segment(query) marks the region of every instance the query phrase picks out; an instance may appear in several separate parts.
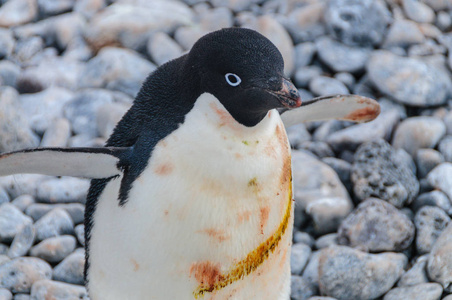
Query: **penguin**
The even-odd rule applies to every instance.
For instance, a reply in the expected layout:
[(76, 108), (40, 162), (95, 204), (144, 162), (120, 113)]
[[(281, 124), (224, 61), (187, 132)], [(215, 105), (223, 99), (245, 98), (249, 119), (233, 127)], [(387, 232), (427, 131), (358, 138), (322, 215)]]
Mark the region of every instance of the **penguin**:
[(293, 201), (290, 147), (284, 127), (304, 121), (336, 119), (368, 122), (379, 114), (379, 104), (372, 99), (353, 95), (320, 97), (302, 105), (298, 90), (283, 74), (284, 61), (277, 48), (266, 38), (252, 29), (228, 28), (210, 33), (199, 39), (188, 53), (161, 66), (146, 79), (132, 106), (117, 125), (104, 148), (44, 148), (18, 151), (0, 155), (0, 176), (22, 173), (83, 177), (92, 179), (87, 199), (85, 217), (85, 281), (91, 300), (156, 299), (290, 299), (290, 249), (292, 238), (294, 205)]

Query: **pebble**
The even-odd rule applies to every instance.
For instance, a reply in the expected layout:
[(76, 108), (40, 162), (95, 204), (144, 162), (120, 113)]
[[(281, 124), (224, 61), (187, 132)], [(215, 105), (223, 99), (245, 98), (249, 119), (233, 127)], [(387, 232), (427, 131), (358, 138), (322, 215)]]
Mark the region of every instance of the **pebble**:
[(380, 92), (387, 95), (401, 103), (412, 106), (427, 107), (439, 105), (446, 103), (452, 84), (451, 80), (445, 70), (442, 69), (416, 58), (407, 58), (398, 56), (387, 51), (380, 50), (373, 52), (367, 65), (367, 71), (370, 79)]
[(74, 224), (78, 224), (83, 223), (84, 217), (84, 205), (80, 203), (55, 204), (54, 204), (34, 203), (28, 207), (25, 211), (26, 214), (32, 218), (35, 222), (50, 211), (55, 208), (61, 208), (65, 210), (70, 216), (74, 223)]
[(35, 238), (35, 230), (32, 224), (30, 223), (22, 228), (16, 235), (14, 238), (8, 251), (8, 255), (10, 258), (14, 258), (22, 256), (25, 256), (33, 245)]
[(420, 195), (416, 198), (415, 199), (411, 205), (412, 210), (416, 212), (417, 211), (422, 207), (427, 206), (435, 206), (440, 208), (449, 214), (452, 212), (452, 204), (448, 197), (442, 192), (440, 191), (432, 191), (430, 192), (424, 193)]
[(38, 10), (37, 4), (35, 0), (9, 0), (0, 7), (0, 27), (10, 27), (19, 25), (30, 22), (35, 20), (37, 16)]
[(42, 51), (45, 45), (43, 39), (40, 37), (33, 36), (22, 40), (18, 40), (15, 47), (14, 54), (15, 59), (19, 60), (19, 62), (26, 65), (34, 56)]
[(310, 91), (316, 96), (325, 95), (348, 94), (349, 92), (347, 88), (343, 83), (336, 79), (324, 76), (316, 76), (310, 81), (309, 86)]
[(293, 178), (295, 201), (295, 216), (303, 211), (311, 216), (316, 234), (323, 234), (336, 231), (341, 221), (351, 212), (353, 205), (349, 197), (348, 193), (335, 172), (328, 166), (307, 153), (300, 150), (293, 150), (292, 154)]
[(450, 111), (445, 115), (447, 116), (444, 116), (443, 120), (446, 126), (446, 134), (448, 135), (452, 135), (452, 111)]
[(0, 299), (3, 300), (11, 300), (13, 296), (11, 292), (7, 289), (3, 288), (0, 288)]
[(290, 299), (293, 300), (304, 300), (314, 295), (316, 291), (314, 285), (303, 277), (292, 275), (291, 278), (291, 292)]
[[(70, 51), (75, 47), (86, 45), (83, 41), (83, 37), (82, 33), (87, 25), (84, 17), (78, 13), (74, 12), (64, 14), (54, 17), (47, 19), (52, 22), (53, 22), (55, 34), (55, 41), (58, 48), (62, 50)], [(75, 1), (73, 0), (63, 0), (66, 1)], [(92, 55), (89, 51), (88, 55)]]
[(351, 176), (351, 164), (348, 162), (344, 160), (333, 157), (325, 157), (323, 158), (322, 159), (322, 163), (323, 162), (330, 166), (336, 172), (339, 177), (341, 181), (347, 189), (347, 190), (351, 190), (352, 189)]
[(62, 177), (60, 178), (49, 179), (42, 182), (37, 188), (37, 196), (38, 202), (47, 203), (73, 203), (71, 202), (85, 203), (88, 189), (91, 182), (87, 179), (85, 179), (70, 177)]
[(443, 290), (440, 284), (434, 283), (423, 283), (416, 285), (412, 286), (402, 287), (395, 288), (390, 291), (384, 296), (383, 300), (397, 300), (401, 299), (420, 300), (439, 300), (442, 294)]
[(294, 148), (298, 148), (301, 143), (311, 140), (311, 136), (308, 130), (307, 129), (305, 124), (301, 123), (288, 127), (286, 130), (288, 138), (292, 147)]
[(388, 139), (391, 135), (393, 129), (399, 121), (400, 117), (398, 110), (394, 109), (389, 111), (381, 113), (376, 119), (368, 123), (358, 124), (336, 131), (326, 137), (326, 142), (331, 146), (334, 151), (338, 152), (346, 150), (350, 150), (354, 151), (359, 146), (364, 143), (379, 139)]
[[(34, 203), (36, 203), (35, 202), (34, 198), (30, 195), (26, 194), (22, 194), (24, 195), (19, 196), (10, 202), (16, 207), (24, 213), (27, 208), (27, 207)], [(2, 188), (1, 190), (3, 190)]]
[(330, 297), (318, 296), (314, 296), (307, 299), (308, 300), (336, 300), (338, 299)]
[[(74, 229), (77, 239), (82, 246), (85, 246), (84, 226), (84, 224), (80, 224), (74, 227), (76, 228)], [(297, 242), (297, 241), (294, 237), (295, 242)]]
[(347, 122), (336, 120), (330, 120), (328, 121), (323, 122), (320, 126), (316, 128), (314, 133), (313, 136), (313, 140), (318, 141), (325, 141), (328, 137), (329, 136), (335, 132), (340, 130), (344, 128), (346, 123)]
[(123, 116), (129, 109), (131, 105), (120, 103), (106, 103), (102, 105), (97, 109), (97, 118), (96, 116), (98, 133), (101, 137), (108, 138), (112, 134), (114, 129)]
[(428, 174), (427, 179), (428, 183), (433, 187), (443, 192), (452, 200), (452, 163), (446, 162), (440, 164), (436, 167)]
[(311, 42), (305, 42), (299, 44), (294, 47), (295, 55), (295, 69), (308, 66), (311, 62), (315, 54), (316, 54), (317, 48), (315, 44)]
[(450, 1), (446, 0), (419, 0), (422, 2), (426, 4), (434, 10), (437, 11), (444, 10), (450, 8)]
[(402, 2), (404, 11), (408, 18), (416, 22), (423, 23), (430, 23), (434, 22), (435, 18), (435, 14), (433, 10), (428, 6), (420, 1), (410, 0), (403, 0)]
[(371, 198), (363, 202), (347, 216), (341, 224), (338, 231), (338, 240), (339, 244), (364, 249), (371, 252), (394, 251), (402, 251), (408, 248), (413, 241), (415, 233), (415, 226), (407, 216), (399, 211), (394, 206), (383, 200)]
[(300, 149), (308, 151), (320, 158), (329, 157), (330, 157), (334, 156), (334, 152), (333, 152), (328, 144), (324, 142), (320, 141), (304, 141), (297, 146), (297, 149)]
[(317, 54), (318, 52), (319, 59), (334, 71), (337, 72), (347, 72), (354, 73), (363, 71), (371, 53), (371, 48), (352, 47), (341, 43), (329, 37), (322, 37), (316, 40)]
[(80, 78), (79, 85), (81, 87), (105, 88), (123, 92), (133, 97), (138, 93), (142, 83), (149, 74), (156, 69), (156, 66), (141, 56), (136, 52), (132, 50), (112, 47), (103, 47), (95, 57), (89, 60)]
[(394, 148), (385, 141), (381, 139), (373, 142), (369, 142), (365, 143), (358, 148), (355, 154), (355, 161), (352, 165), (352, 171), (351, 178), (354, 185), (355, 196), (362, 201), (370, 197), (375, 197), (387, 201), (396, 207), (400, 208), (407, 204), (410, 204), (419, 191), (419, 183), (412, 171), (410, 166), (400, 159)]
[(431, 251), (428, 257), (427, 268), (428, 276), (431, 281), (437, 282), (441, 284), (445, 290), (446, 293), (451, 293), (452, 273), (452, 256), (449, 254), (452, 253), (452, 222), (449, 222), (449, 224), (442, 232), (433, 246)]
[(84, 281), (84, 277), (83, 276), (84, 272), (85, 256), (84, 251), (81, 247), (67, 257), (60, 263), (54, 268), (53, 277), (54, 280), (62, 281), (68, 283), (83, 285)]
[(56, 87), (51, 87), (41, 92), (30, 94), (23, 94), (19, 96), (19, 101), (25, 115), (32, 129), (40, 134), (44, 134), (48, 127), (52, 125), (55, 119), (61, 118), (63, 114), (63, 107), (74, 97), (74, 93), (64, 88)]
[(290, 264), (291, 266), (291, 273), (295, 275), (300, 275), (305, 267), (310, 257), (311, 253), (311, 248), (307, 245), (303, 243), (297, 243), (292, 245), (291, 252)]
[(31, 299), (47, 299), (70, 300), (74, 299), (83, 300), (89, 300), (88, 294), (85, 287), (77, 285), (69, 284), (55, 281), (51, 280), (41, 280), (36, 282), (33, 286), (31, 290)]
[(22, 174), (18, 175), (4, 177), (0, 177), (0, 185), (5, 189), (12, 199), (16, 198), (24, 194), (28, 194), (35, 198), (36, 196), (36, 188), (40, 183), (42, 181), (46, 179), (51, 178), (50, 176), (41, 175), (37, 174)]
[(385, 293), (393, 286), (403, 273), (403, 271), (407, 264), (407, 259), (405, 255), (396, 253), (388, 252), (380, 254), (369, 254), (344, 246), (333, 246), (321, 250), (319, 261), (319, 285), (321, 294), (334, 297), (338, 299), (374, 299), (381, 296)]
[(395, 47), (406, 48), (412, 45), (417, 44), (423, 43), (426, 39), (415, 22), (407, 20), (396, 20), (390, 27), (385, 39), (383, 46), (385, 48), (390, 48)]
[(10, 202), (10, 198), (8, 194), (4, 188), (0, 187), (0, 205), (4, 203), (6, 203)]
[(7, 86), (0, 86), (0, 110), (0, 152), (7, 152), (20, 149), (36, 147), (39, 143), (38, 137), (33, 133), (28, 124), (28, 120), (24, 115), (23, 111), (18, 103), (18, 93), (14, 88)]
[(85, 18), (90, 19), (99, 11), (107, 6), (106, 0), (77, 0), (74, 6), (74, 11), (78, 12), (84, 16)]
[(40, 147), (66, 147), (69, 139), (71, 135), (71, 127), (70, 123), (67, 119), (63, 118), (58, 118), (53, 121), (45, 131), (41, 141)]
[(452, 19), (450, 15), (447, 12), (441, 11), (437, 13), (436, 18), (436, 24), (440, 30), (444, 31), (443, 32), (448, 30), (451, 27), (452, 23)]
[(24, 214), (17, 208), (13, 205), (8, 203), (3, 203), (5, 204), (0, 205), (0, 242), (4, 242), (8, 243), (13, 241), (14, 237), (27, 225), (32, 224), (32, 219)]
[(1, 251), (0, 252), (3, 254), (0, 254), (0, 265), (1, 265), (6, 262), (10, 261), (11, 259), (6, 255), (4, 254), (8, 252), (8, 247), (6, 245), (2, 244), (0, 244)]
[(163, 32), (158, 32), (151, 36), (147, 44), (147, 50), (148, 54), (156, 64), (160, 66), (165, 63), (182, 55), (183, 51), (182, 47), (175, 42), (169, 35)]
[(39, 10), (41, 14), (46, 15), (46, 16), (59, 14), (67, 12), (73, 9), (76, 0), (60, 0), (56, 1), (52, 0), (37, 0)]
[(0, 265), (0, 288), (6, 288), (14, 293), (29, 293), (34, 282), (44, 279), (50, 279), (52, 275), (52, 269), (50, 265), (41, 259), (32, 257), (21, 257), (19, 258), (15, 258), (7, 262)]
[(444, 122), (440, 119), (434, 117), (420, 116), (416, 117), (407, 118), (398, 125), (395, 131), (392, 141), (392, 145), (396, 148), (402, 148), (411, 155), (414, 156), (419, 148), (434, 148), (441, 139), (446, 134), (446, 128)]
[(134, 3), (113, 3), (102, 10), (93, 17), (89, 23), (84, 33), (85, 38), (94, 50), (98, 50), (106, 46), (118, 44), (126, 48), (137, 49), (145, 45), (150, 34), (157, 31), (171, 32), (178, 26), (191, 24), (193, 17), (193, 12), (183, 2), (173, 1), (155, 0), (157, 1), (142, 1)]
[(337, 245), (338, 243), (338, 239), (337, 241), (338, 234), (336, 233), (329, 233), (331, 234), (326, 234), (319, 237), (315, 242), (315, 248), (317, 249), (321, 249), (326, 248), (332, 245)]
[(452, 135), (448, 135), (439, 142), (438, 149), (443, 156), (446, 162), (452, 162)]
[(9, 57), (12, 53), (15, 46), (15, 40), (10, 30), (2, 28), (0, 28), (0, 59), (4, 59)]
[(311, 257), (308, 262), (303, 272), (302, 277), (313, 284), (316, 290), (320, 289), (319, 288), (319, 260), (321, 252), (322, 251), (316, 251), (312, 252)]
[(34, 224), (36, 231), (36, 240), (39, 241), (52, 237), (67, 234), (73, 234), (74, 225), (72, 220), (68, 213), (64, 209), (60, 208), (55, 208), (49, 212), (41, 218)]
[(331, 35), (348, 45), (367, 46), (375, 46), (380, 44), (386, 31), (387, 26), (391, 20), (390, 13), (385, 5), (375, 0), (356, 1), (354, 0), (332, 0), (329, 4), (324, 16), (328, 31)]
[[(1, 60), (0, 62), (0, 81), (2, 85), (9, 86), (16, 88), (16, 85), (17, 79), (21, 71), (19, 66), (7, 60)], [(6, 45), (2, 45), (1, 36), (1, 30), (0, 32), (0, 50), (1, 52), (2, 50), (1, 49), (5, 49)], [(2, 54), (0, 53), (0, 60)]]
[(415, 158), (418, 174), (420, 178), (425, 178), (429, 172), (437, 166), (445, 161), (443, 155), (439, 152), (433, 149), (419, 149), (416, 153)]
[(14, 298), (13, 300), (31, 300), (31, 296), (28, 294), (16, 294), (15, 293)]
[(298, 68), (297, 69), (294, 76), (294, 80), (297, 87), (305, 88), (308, 87), (312, 79), (322, 74), (322, 71), (320, 67), (313, 65), (315, 66), (309, 66)]
[(434, 244), (440, 235), (443, 230), (447, 227), (451, 220), (449, 216), (441, 208), (432, 206), (425, 206), (418, 210), (415, 216), (414, 223), (416, 227), (416, 245), (417, 253), (422, 254), (428, 253), (431, 251)]
[(340, 81), (349, 89), (353, 89), (355, 83), (355, 79), (352, 74), (351, 74), (347, 72), (339, 72), (341, 73), (336, 73), (334, 76), (334, 78)]
[(397, 284), (397, 286), (401, 287), (404, 286), (411, 286), (429, 282), (426, 271), (426, 267), (428, 256), (429, 255), (424, 255), (419, 257), (418, 257), (412, 267), (403, 274)]
[(30, 255), (36, 257), (43, 259), (50, 263), (57, 263), (61, 261), (74, 251), (76, 246), (76, 241), (75, 237), (67, 235), (63, 235), (45, 239), (35, 246), (30, 250)]

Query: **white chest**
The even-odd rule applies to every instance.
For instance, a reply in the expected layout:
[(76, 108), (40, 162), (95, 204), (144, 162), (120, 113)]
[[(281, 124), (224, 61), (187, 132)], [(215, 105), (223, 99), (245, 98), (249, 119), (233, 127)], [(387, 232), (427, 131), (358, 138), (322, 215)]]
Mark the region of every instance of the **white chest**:
[(270, 112), (264, 120), (253, 128), (247, 128), (235, 122), (220, 103), (212, 95), (204, 94), (197, 101), (194, 108), (187, 116), (182, 126), (157, 144), (147, 167), (133, 185), (126, 205), (119, 208), (117, 198), (121, 178), (111, 181), (100, 197), (94, 217), (94, 226), (91, 233), (89, 283), (90, 296), (92, 300), (141, 299), (288, 299), (290, 280), (289, 263), (293, 216), (291, 189), (290, 152), (284, 128), (276, 111)]

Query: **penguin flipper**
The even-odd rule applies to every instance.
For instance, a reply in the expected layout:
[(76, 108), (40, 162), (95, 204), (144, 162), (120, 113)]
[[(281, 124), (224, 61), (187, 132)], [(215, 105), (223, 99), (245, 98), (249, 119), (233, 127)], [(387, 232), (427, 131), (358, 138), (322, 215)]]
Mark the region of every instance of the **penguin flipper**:
[(377, 101), (369, 98), (357, 95), (333, 95), (331, 96), (317, 97), (303, 104), (299, 107), (295, 109), (284, 111), (281, 116), (283, 122), (286, 128), (288, 127), (302, 122), (332, 120), (332, 119), (359, 122), (367, 122), (376, 118), (380, 112), (380, 106)]
[(30, 174), (39, 174), (55, 176), (70, 176), (94, 179), (107, 178), (120, 175), (127, 159), (133, 148), (125, 147), (116, 147), (90, 148), (42, 148), (21, 150), (0, 155), (0, 176), (4, 176), (23, 173)]

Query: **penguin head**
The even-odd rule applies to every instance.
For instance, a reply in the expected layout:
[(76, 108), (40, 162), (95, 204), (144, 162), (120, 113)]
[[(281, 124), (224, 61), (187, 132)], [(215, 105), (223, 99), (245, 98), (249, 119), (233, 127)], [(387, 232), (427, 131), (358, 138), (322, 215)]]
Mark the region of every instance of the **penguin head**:
[(199, 89), (201, 93), (206, 92), (213, 94), (223, 105), (237, 122), (249, 127), (255, 125), (261, 121), (271, 109), (280, 108), (290, 109), (301, 105), (301, 99), (295, 86), (283, 74), (284, 62), (281, 54), (274, 44), (265, 37), (253, 30), (241, 28), (227, 28), (207, 34), (196, 42), (188, 55), (188, 65), (191, 70), (191, 74), (195, 73), (198, 80)]

